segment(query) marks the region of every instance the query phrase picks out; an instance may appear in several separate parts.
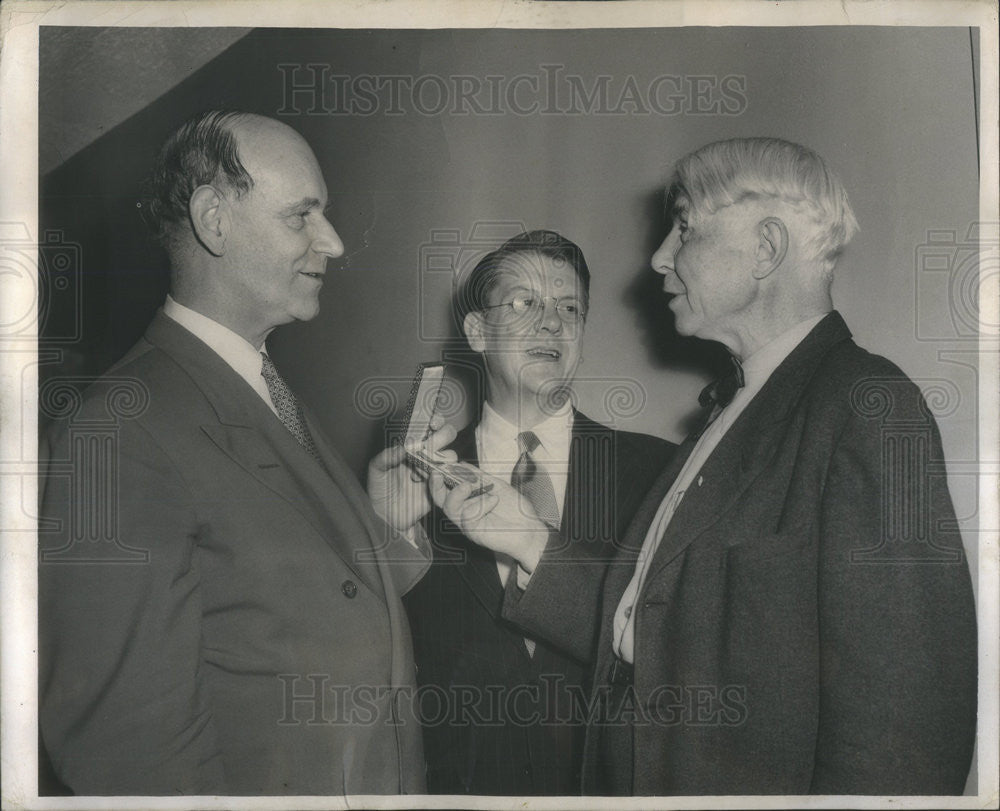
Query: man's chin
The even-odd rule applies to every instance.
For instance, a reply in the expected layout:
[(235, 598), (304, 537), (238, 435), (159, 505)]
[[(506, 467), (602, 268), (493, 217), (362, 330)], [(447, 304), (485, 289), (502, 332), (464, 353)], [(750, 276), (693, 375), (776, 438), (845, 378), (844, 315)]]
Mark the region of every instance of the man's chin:
[(523, 392), (526, 397), (530, 398), (533, 404), (546, 414), (552, 415), (561, 410), (569, 400), (571, 392), (571, 381), (564, 377), (550, 378), (543, 381), (526, 381)]
[(693, 336), (698, 327), (690, 312), (683, 312), (679, 313), (674, 310), (674, 329), (677, 334), (685, 337), (689, 337)]
[(318, 300), (310, 305), (303, 304), (290, 313), (291, 316), (290, 321), (311, 321), (319, 315), (320, 311), (320, 306)]

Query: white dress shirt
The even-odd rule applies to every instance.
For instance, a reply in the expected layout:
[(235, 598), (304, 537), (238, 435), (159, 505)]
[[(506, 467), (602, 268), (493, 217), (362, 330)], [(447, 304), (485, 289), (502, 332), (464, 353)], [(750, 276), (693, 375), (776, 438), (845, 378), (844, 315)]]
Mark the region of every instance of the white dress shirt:
[[(529, 429), (539, 438), (539, 444), (532, 453), (532, 459), (551, 479), (559, 514), (562, 514), (565, 501), (573, 423), (572, 409), (568, 403), (554, 415)], [(489, 474), (509, 482), (520, 453), (517, 442), (517, 437), (521, 430), (500, 415), (486, 402), (483, 407), (482, 417), (475, 430), (476, 445), (480, 469)], [(497, 552), (497, 566), (502, 584), (506, 583), (513, 561), (509, 556)]]
[(644, 584), (650, 563), (671, 520), (687, 489), (695, 482), (701, 487), (702, 479), (699, 472), (724, 435), (777, 368), (826, 314), (822, 314), (799, 323), (762, 347), (742, 363), (746, 385), (739, 389), (731, 402), (720, 411), (698, 440), (678, 476), (664, 497), (645, 537), (633, 577), (622, 596), (615, 614), (613, 644), (615, 654), (628, 663), (634, 663), (634, 607)]
[(267, 352), (264, 346), (259, 350), (242, 337), (223, 325), (177, 302), (168, 294), (163, 309), (164, 314), (192, 333), (206, 344), (242, 378), (246, 381), (272, 411), (277, 414), (262, 374), (262, 365), (261, 352)]

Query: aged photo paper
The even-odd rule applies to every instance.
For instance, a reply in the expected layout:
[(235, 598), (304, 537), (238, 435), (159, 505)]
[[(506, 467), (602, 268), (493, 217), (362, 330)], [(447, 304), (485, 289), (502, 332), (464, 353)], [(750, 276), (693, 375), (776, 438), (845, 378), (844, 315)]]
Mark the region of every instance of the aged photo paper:
[[(278, 808), (983, 808), (998, 803), (998, 562), (1000, 445), (1000, 214), (998, 202), (998, 6), (986, 0), (858, 0), (547, 2), (489, 0), (72, 2), (12, 0), (0, 6), (0, 590), (2, 602), (2, 800), (4, 808)], [(600, 424), (678, 444), (694, 429), (699, 392), (718, 375), (724, 352), (676, 332), (650, 259), (667, 236), (671, 212), (663, 195), (676, 160), (714, 140), (766, 136), (804, 144), (822, 156), (846, 187), (860, 228), (835, 267), (832, 299), (861, 347), (890, 359), (917, 385), (938, 428), (945, 459), (930, 473), (947, 482), (974, 593), (978, 641), (978, 724), (971, 768), (962, 796), (504, 796), (445, 795), (68, 797), (39, 746), (39, 565), (144, 566), (143, 542), (117, 535), (119, 471), (113, 462), (119, 426), (148, 409), (148, 392), (124, 376), (107, 396), (115, 414), (107, 424), (77, 424), (76, 457), (48, 459), (46, 428), (79, 408), (80, 394), (139, 341), (169, 291), (168, 260), (149, 230), (149, 174), (160, 146), (182, 122), (201, 111), (225, 108), (268, 116), (294, 128), (310, 146), (329, 190), (325, 214), (343, 245), (330, 253), (316, 315), (282, 328), (267, 343), (276, 365), (343, 459), (346, 473), (364, 480), (370, 459), (402, 435), (414, 371), (427, 363), (448, 365), (436, 406), (457, 429), (472, 423), (481, 404), (462, 326), (452, 313), (458, 278), (512, 235), (542, 228), (564, 234), (585, 252), (591, 276), (584, 346), (571, 402)], [(109, 504), (104, 524), (74, 528), (72, 544), (46, 557), (39, 499), (44, 475), (69, 477), (91, 469), (86, 486)], [(956, 566), (955, 552), (934, 547), (918, 516), (895, 502), (885, 506), (886, 533), (906, 543), (863, 550), (858, 566)], [(744, 724), (748, 705), (739, 684), (681, 685), (672, 723), (709, 727)], [(310, 724), (340, 725), (338, 704), (315, 704), (320, 673), (284, 673), (272, 692), (284, 735)], [(882, 415), (887, 447), (936, 441), (926, 427), (894, 421), (880, 389), (859, 402)], [(354, 581), (333, 583), (338, 599), (355, 600)], [(166, 491), (147, 495), (151, 512), (170, 504)], [(573, 305), (561, 300), (563, 326), (574, 321)], [(882, 481), (899, 472), (887, 450)]]

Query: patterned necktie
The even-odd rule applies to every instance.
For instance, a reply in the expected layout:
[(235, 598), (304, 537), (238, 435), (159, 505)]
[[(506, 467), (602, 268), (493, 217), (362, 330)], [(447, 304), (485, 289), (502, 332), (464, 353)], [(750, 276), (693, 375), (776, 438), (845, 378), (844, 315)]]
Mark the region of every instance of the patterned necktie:
[(261, 353), (262, 359), (262, 368), (261, 373), (266, 383), (269, 394), (281, 421), (296, 439), (317, 461), (321, 461), (317, 448), (305, 422), (302, 407), (300, 403), (282, 378), (267, 353)]
[(541, 442), (533, 432), (526, 431), (518, 434), (517, 441), (520, 455), (513, 469), (510, 484), (527, 498), (538, 518), (553, 528), (558, 529), (561, 520), (554, 489), (551, 479), (545, 471), (538, 466), (531, 455)]

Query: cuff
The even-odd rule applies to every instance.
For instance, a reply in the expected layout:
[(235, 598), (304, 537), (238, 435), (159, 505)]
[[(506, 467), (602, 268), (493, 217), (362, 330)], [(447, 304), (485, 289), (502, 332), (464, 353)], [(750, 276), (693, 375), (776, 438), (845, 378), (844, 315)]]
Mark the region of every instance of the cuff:
[(410, 545), (416, 549), (421, 550), (427, 546), (428, 538), (422, 522), (418, 522), (403, 532), (398, 533), (401, 537), (407, 541)]

